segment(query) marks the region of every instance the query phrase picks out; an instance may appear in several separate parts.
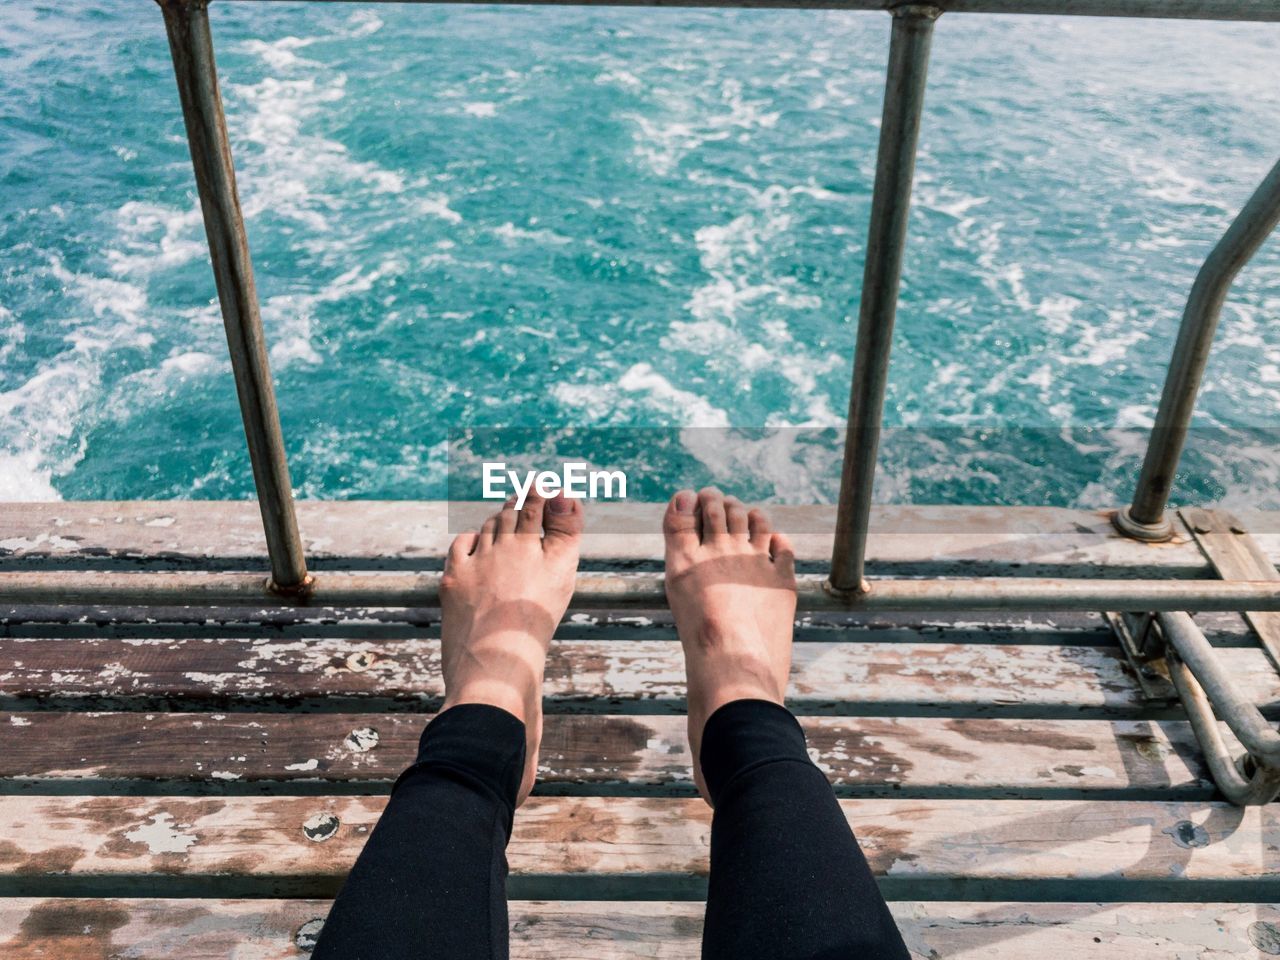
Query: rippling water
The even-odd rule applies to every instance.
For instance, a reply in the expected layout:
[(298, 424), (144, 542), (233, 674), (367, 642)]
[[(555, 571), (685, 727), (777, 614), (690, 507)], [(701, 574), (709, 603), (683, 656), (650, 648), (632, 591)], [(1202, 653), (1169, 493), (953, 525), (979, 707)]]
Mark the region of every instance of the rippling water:
[[(664, 445), (626, 427), (840, 427), (847, 397), (889, 26), (884, 14), (222, 3), (212, 9), (224, 94), (296, 488), (307, 497), (439, 498), (446, 489), (447, 439), (491, 427), (527, 427), (529, 449), (572, 428), (603, 427), (592, 459), (629, 470), (633, 496), (660, 497), (673, 483), (715, 481), (747, 495), (804, 500), (831, 497), (839, 480), (833, 445), (806, 457), (782, 446), (731, 456), (729, 433), (678, 432)], [(1280, 31), (1274, 26), (947, 15), (938, 23), (892, 371), (881, 500), (1109, 505), (1128, 496), (1185, 297), (1199, 263), (1280, 151)], [(152, 4), (74, 5), (8, 0), (0, 12), (0, 499), (242, 497), (253, 492), (160, 15)], [(1224, 319), (1179, 497), (1280, 506), (1275, 426), (1280, 400), (1280, 241), (1272, 240), (1238, 281)]]

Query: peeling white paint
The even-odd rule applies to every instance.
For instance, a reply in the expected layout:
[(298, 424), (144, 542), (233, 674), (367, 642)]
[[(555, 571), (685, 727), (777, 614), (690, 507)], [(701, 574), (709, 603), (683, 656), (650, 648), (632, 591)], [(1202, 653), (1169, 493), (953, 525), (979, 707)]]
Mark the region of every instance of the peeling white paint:
[(296, 771), (303, 772), (316, 770), (318, 766), (318, 760), (315, 758), (310, 758), (304, 762), (289, 764), (283, 768), (288, 771)]
[(54, 534), (46, 534), (42, 533), (34, 537), (13, 537), (0, 540), (0, 549), (6, 552), (21, 553), (47, 545), (58, 550), (78, 550), (81, 545), (78, 540), (61, 537)]
[(151, 817), (150, 822), (125, 833), (126, 838), (137, 843), (145, 844), (151, 854), (176, 853), (184, 853), (193, 845), (198, 842), (198, 836), (181, 833), (173, 821), (172, 815), (166, 810)]
[(373, 749), (378, 745), (380, 738), (377, 730), (371, 727), (360, 727), (352, 730), (343, 741), (344, 746), (353, 752), (364, 753)]

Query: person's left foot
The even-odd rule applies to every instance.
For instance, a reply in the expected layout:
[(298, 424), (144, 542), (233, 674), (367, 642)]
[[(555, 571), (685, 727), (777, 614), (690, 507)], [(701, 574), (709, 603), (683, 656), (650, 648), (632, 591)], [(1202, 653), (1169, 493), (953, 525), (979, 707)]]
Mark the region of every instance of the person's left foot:
[(573, 594), (584, 515), (579, 501), (559, 497), (545, 501), (532, 492), (519, 512), (509, 503), (485, 521), (480, 532), (458, 535), (448, 551), (441, 587), (442, 623), (442, 656), (445, 691), (444, 710), (463, 703), (491, 704), (512, 713), (525, 724), (527, 734), (526, 765), (518, 802), (527, 798), (535, 780), (542, 727), (542, 684), (547, 649), (555, 629), (565, 612)]

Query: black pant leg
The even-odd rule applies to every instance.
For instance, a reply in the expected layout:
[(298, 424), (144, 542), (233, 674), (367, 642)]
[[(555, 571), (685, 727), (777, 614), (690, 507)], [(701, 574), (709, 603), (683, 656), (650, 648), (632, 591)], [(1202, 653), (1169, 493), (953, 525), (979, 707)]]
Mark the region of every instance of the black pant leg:
[(505, 854), (525, 758), (525, 727), (514, 715), (489, 705), (461, 704), (438, 715), (423, 732), (417, 762), (400, 776), (385, 810), (333, 906), (312, 956), (313, 960), (505, 960), (508, 956), (508, 924), (505, 885), (507, 870)]
[(707, 960), (906, 960), (910, 957), (861, 851), (823, 773), (809, 760), (803, 730), (786, 708), (761, 700), (738, 700), (719, 708), (707, 722), (702, 739), (701, 766), (715, 808), (711, 840), (711, 869), (702, 956)]

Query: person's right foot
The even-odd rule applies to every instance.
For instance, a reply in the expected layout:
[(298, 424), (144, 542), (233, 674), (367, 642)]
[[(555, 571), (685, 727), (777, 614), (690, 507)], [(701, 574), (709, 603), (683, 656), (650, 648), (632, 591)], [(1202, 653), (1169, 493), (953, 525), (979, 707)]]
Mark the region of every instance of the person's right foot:
[(705, 488), (696, 495), (689, 490), (678, 492), (669, 505), (664, 520), (666, 594), (684, 650), (687, 674), (688, 728), (695, 779), (702, 796), (710, 802), (700, 768), (701, 737), (706, 720), (722, 705), (738, 699), (760, 699), (782, 704), (789, 676), (796, 597), (793, 548), (784, 534), (773, 532), (768, 517), (759, 509), (748, 510), (735, 498), (727, 498), (714, 488)]

